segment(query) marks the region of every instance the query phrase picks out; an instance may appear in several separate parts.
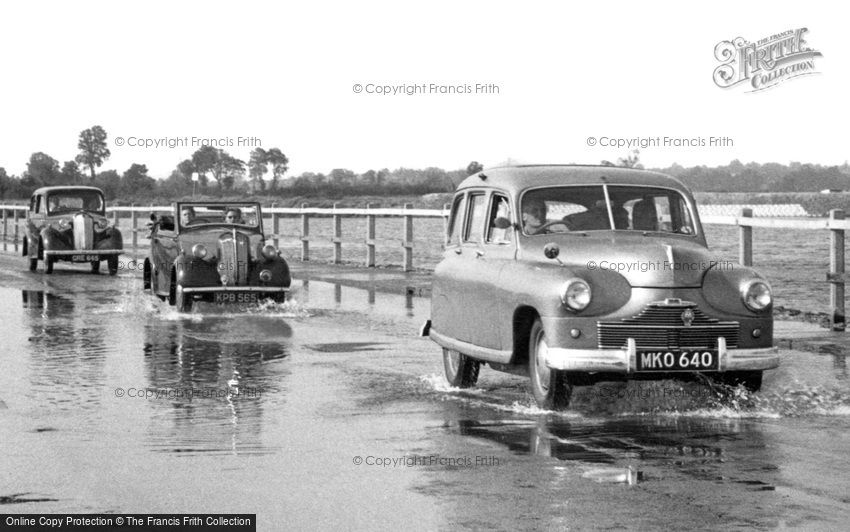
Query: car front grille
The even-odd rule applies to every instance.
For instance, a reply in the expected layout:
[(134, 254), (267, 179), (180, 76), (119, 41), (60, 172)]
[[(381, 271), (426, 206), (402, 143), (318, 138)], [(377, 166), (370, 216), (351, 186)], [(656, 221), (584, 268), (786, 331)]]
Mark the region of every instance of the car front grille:
[(76, 214), (73, 218), (72, 223), (73, 227), (74, 250), (89, 250), (93, 249), (93, 221), (91, 217), (84, 214)]
[[(694, 303), (677, 300), (667, 300), (648, 304), (638, 315), (617, 321), (601, 321), (597, 323), (598, 343), (599, 348), (621, 348), (625, 346), (628, 338), (634, 338), (637, 348), (672, 349), (714, 348), (717, 344), (717, 337), (725, 337), (727, 347), (734, 348), (738, 343), (739, 323), (735, 321), (723, 321), (706, 316)], [(685, 322), (683, 315), (689, 309), (692, 313), (689, 327)]]
[(220, 274), (226, 274), (230, 285), (235, 285), (240, 286), (248, 284), (249, 250), (249, 240), (246, 235), (234, 232), (233, 234), (229, 234), (223, 235), (220, 239), (220, 244), (221, 254), (219, 262)]

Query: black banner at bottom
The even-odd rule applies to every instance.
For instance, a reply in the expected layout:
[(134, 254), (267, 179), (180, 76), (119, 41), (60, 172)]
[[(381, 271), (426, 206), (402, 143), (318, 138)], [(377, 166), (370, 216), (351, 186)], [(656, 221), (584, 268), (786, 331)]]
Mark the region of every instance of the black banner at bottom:
[(134, 532), (175, 531), (179, 530), (205, 532), (256, 532), (256, 514), (16, 514), (0, 514), (0, 531), (49, 531), (57, 530), (77, 532), (82, 531), (113, 531)]

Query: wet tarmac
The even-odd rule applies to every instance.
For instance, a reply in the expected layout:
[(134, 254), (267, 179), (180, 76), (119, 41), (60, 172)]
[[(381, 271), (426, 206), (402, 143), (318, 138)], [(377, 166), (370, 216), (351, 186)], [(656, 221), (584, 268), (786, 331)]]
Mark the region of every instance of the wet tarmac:
[[(27, 272), (21, 258), (0, 254), (0, 320), (2, 324), (0, 408), (0, 513), (56, 512), (257, 512), (260, 529), (400, 529), (769, 528), (841, 529), (850, 517), (850, 389), (844, 349), (784, 351), (781, 369), (767, 373), (763, 390), (756, 394), (673, 381), (600, 384), (579, 390), (569, 413), (552, 413), (535, 408), (524, 379), (484, 369), (478, 386), (469, 390), (450, 389), (443, 380), (440, 349), (416, 333), (429, 311), (428, 299), (414, 294), (392, 294), (316, 281), (296, 281), (291, 302), (257, 308), (200, 307), (184, 315), (142, 292), (137, 272), (122, 271), (118, 277), (88, 274), (81, 268), (58, 266), (53, 276)], [(792, 348), (797, 338), (814, 332), (808, 324), (779, 323), (776, 328)]]

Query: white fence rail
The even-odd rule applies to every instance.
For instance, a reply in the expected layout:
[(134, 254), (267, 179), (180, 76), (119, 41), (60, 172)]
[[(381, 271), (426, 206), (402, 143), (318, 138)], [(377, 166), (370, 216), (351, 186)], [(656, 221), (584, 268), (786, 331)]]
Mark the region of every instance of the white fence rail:
[[(402, 208), (374, 208), (370, 205), (365, 208), (315, 208), (304, 205), (298, 208), (263, 207), (264, 225), (269, 224), (272, 230), (265, 235), (279, 247), (281, 239), (289, 239), (293, 235), (281, 234), (282, 219), (300, 219), (300, 230), (297, 238), (300, 242), (300, 260), (310, 261), (311, 243), (332, 244), (332, 263), (342, 263), (343, 243), (358, 243), (366, 246), (365, 267), (376, 267), (376, 248), (379, 243), (400, 243), (402, 250), (402, 266), (406, 272), (414, 269), (414, 219), (442, 219), (442, 231), (429, 230), (430, 236), (420, 239), (420, 244), (439, 239), (442, 246), (449, 213), (448, 209), (415, 209), (409, 204)], [(850, 220), (845, 220), (843, 210), (831, 210), (829, 218), (756, 218), (751, 208), (744, 208), (736, 215), (720, 215), (707, 213), (700, 217), (704, 224), (739, 226), (739, 262), (747, 267), (753, 264), (752, 250), (753, 228), (780, 228), (804, 230), (829, 230), (831, 235), (830, 268), (825, 278), (830, 284), (830, 313), (833, 330), (845, 330), (844, 284), (846, 280), (844, 247), (845, 231), (850, 230)], [(147, 234), (148, 215), (152, 212), (171, 212), (171, 206), (134, 206), (107, 207), (107, 214), (117, 226), (121, 219), (129, 219), (132, 250), (138, 250), (140, 234)], [(22, 205), (1, 205), (3, 246), (6, 251), (11, 243), (17, 252), (22, 236), (27, 207)], [(400, 240), (393, 238), (377, 238), (375, 220), (379, 218), (402, 219)], [(342, 221), (346, 219), (358, 219), (365, 221), (362, 239), (344, 239)], [(330, 235), (311, 235), (311, 219), (331, 218)], [(703, 212), (711, 210), (701, 206)]]

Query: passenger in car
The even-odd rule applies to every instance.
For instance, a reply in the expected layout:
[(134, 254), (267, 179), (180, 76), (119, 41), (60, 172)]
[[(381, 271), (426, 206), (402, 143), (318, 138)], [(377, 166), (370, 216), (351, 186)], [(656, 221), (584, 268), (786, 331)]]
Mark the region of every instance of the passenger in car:
[(242, 216), (241, 209), (237, 208), (229, 208), (226, 212), (224, 219), (225, 223), (242, 224), (244, 223)]
[(657, 212), (654, 201), (650, 198), (646, 198), (635, 203), (633, 207), (632, 220), (632, 225), (634, 230), (653, 231), (658, 231), (658, 221)]

